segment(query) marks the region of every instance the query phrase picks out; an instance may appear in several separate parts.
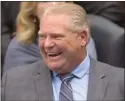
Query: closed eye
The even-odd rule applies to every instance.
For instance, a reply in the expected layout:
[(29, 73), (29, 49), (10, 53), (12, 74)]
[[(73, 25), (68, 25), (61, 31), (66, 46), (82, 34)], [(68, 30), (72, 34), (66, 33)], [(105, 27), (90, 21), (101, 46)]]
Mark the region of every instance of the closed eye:
[(45, 39), (47, 37), (45, 35), (41, 34), (39, 34), (39, 38), (41, 39)]
[(65, 36), (61, 35), (54, 34), (50, 36), (54, 39), (61, 39)]

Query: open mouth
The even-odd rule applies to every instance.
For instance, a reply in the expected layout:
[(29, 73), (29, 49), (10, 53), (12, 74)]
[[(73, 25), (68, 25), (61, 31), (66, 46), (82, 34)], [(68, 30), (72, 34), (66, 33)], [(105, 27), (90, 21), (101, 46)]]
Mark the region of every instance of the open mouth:
[(63, 53), (61, 52), (59, 53), (48, 53), (48, 56), (51, 57), (56, 57), (61, 55)]

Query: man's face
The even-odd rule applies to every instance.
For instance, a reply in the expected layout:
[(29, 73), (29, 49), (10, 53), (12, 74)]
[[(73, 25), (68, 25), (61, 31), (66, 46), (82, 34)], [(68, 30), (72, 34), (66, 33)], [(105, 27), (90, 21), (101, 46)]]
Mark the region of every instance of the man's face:
[(79, 64), (80, 64), (84, 57), (84, 52), (82, 48), (81, 50), (81, 44), (82, 40), (80, 35), (78, 33), (74, 33), (70, 30), (68, 29), (69, 21), (69, 17), (65, 15), (54, 15), (48, 16), (50, 15), (42, 17), (44, 18), (40, 22), (39, 40), (39, 45), (43, 59), (50, 70), (54, 71), (58, 73), (62, 73), (71, 72), (73, 68), (74, 68)]

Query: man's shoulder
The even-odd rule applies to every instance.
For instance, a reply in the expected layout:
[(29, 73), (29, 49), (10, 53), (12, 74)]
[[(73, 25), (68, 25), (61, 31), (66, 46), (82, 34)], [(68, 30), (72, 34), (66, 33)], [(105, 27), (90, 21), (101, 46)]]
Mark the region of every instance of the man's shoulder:
[[(117, 67), (111, 66), (111, 65), (96, 61), (95, 64), (96, 64), (96, 68), (95, 66), (97, 72), (100, 72), (96, 74), (103, 74), (103, 78), (104, 76), (110, 84), (110, 89), (111, 87), (113, 91), (118, 91), (118, 88), (120, 90), (120, 93), (124, 94), (124, 67)], [(114, 87), (119, 87), (117, 88)]]
[(32, 76), (32, 74), (33, 76), (35, 72), (39, 71), (40, 68), (45, 68), (45, 66), (43, 62), (41, 61), (43, 60), (41, 60), (34, 63), (21, 66), (15, 67), (14, 67), (11, 69), (7, 70), (4, 74), (5, 77), (5, 75), (9, 78), (13, 78), (17, 79), (22, 78), (28, 78)]
[(100, 71), (106, 75), (106, 76), (111, 77), (123, 77), (124, 75), (124, 68), (122, 67), (118, 67), (107, 64), (99, 61), (93, 60), (91, 61), (94, 61), (96, 65), (96, 69)]

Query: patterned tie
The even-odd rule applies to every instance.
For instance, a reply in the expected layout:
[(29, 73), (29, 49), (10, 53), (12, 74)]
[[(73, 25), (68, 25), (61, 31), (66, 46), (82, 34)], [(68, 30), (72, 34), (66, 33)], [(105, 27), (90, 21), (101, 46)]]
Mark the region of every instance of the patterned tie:
[(60, 101), (73, 101), (73, 95), (72, 88), (69, 82), (75, 77), (72, 75), (69, 76), (68, 77), (66, 76), (60, 76), (60, 79), (62, 82), (61, 86), (60, 91), (59, 97)]

